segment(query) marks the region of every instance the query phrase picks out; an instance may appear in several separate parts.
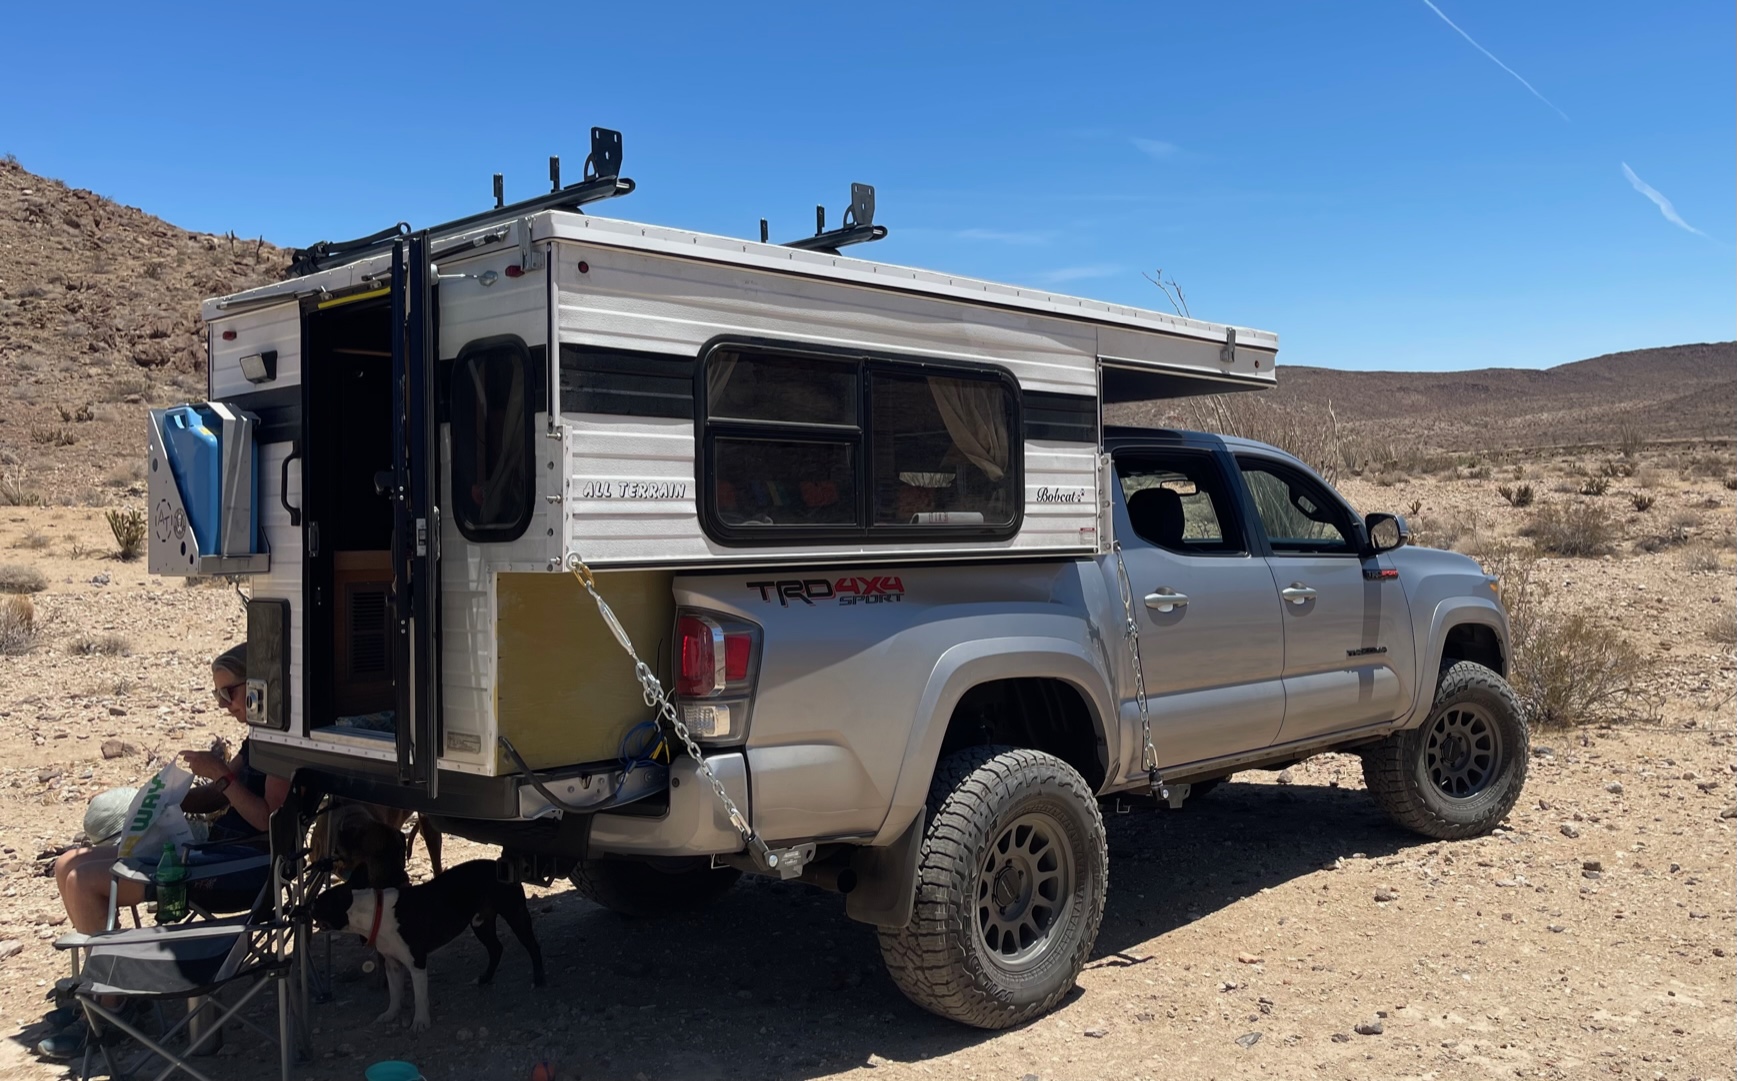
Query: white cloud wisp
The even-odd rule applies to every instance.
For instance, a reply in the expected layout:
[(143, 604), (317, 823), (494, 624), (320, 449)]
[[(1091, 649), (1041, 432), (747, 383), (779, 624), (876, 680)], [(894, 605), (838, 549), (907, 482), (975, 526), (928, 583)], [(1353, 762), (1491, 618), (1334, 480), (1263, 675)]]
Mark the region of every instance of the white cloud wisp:
[(1638, 176), (1627, 163), (1623, 162), (1621, 166), (1623, 173), (1635, 190), (1654, 203), (1667, 221), (1691, 233), (1705, 237), (1704, 233), (1690, 225), (1680, 216), (1669, 199)]
[(1423, 0), (1424, 4), (1457, 33), (1489, 59), (1519, 82), (1534, 96), (1552, 109), (1567, 122), (1573, 123), (1567, 114), (1542, 94), (1524, 78), (1480, 44), (1450, 19), (1430, 0)]

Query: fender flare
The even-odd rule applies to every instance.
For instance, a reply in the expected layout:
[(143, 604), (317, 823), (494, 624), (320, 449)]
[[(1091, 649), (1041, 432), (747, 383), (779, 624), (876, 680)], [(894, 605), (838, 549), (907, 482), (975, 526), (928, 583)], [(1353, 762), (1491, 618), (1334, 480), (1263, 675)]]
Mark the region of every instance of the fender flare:
[(1508, 620), (1505, 611), (1495, 598), (1461, 597), (1448, 598), (1437, 604), (1432, 614), (1427, 646), (1418, 653), (1418, 676), (1412, 709), (1396, 728), (1407, 728), (1420, 719), (1433, 702), (1441, 660), (1448, 634), (1455, 628), (1469, 624), (1488, 626), (1496, 635), (1506, 660), (1512, 662)]
[(960, 699), (973, 687), (993, 681), (1016, 678), (1055, 678), (1077, 689), (1086, 704), (1095, 732), (1105, 747), (1107, 771), (1119, 760), (1118, 729), (1110, 721), (1118, 716), (1109, 677), (1098, 658), (1082, 643), (1064, 638), (1043, 636), (1013, 636), (975, 640), (950, 647), (937, 659), (921, 695), (887, 815), (871, 844), (884, 846), (899, 837), (925, 804), (947, 727)]

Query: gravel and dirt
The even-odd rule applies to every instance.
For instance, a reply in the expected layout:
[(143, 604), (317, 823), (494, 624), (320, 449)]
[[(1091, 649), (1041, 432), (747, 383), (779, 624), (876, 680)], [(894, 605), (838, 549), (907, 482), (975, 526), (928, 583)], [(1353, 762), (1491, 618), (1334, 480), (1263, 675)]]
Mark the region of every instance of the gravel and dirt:
[[(851, 1078), (1071, 1079), (1625, 1077), (1679, 1081), (1732, 1077), (1737, 944), (1734, 866), (1737, 656), (1721, 628), (1732, 607), (1730, 493), (1689, 471), (1652, 479), (1659, 505), (1625, 521), (1616, 555), (1544, 561), (1559, 603), (1610, 612), (1595, 598), (1631, 597), (1630, 618), (1611, 611), (1646, 661), (1646, 675), (1617, 723), (1537, 731), (1522, 801), (1494, 835), (1457, 844), (1426, 841), (1387, 824), (1364, 793), (1357, 759), (1330, 755), (1278, 772), (1246, 772), (1180, 812), (1107, 806), (1112, 887), (1099, 944), (1074, 994), (1052, 1015), (1009, 1033), (974, 1032), (908, 1005), (884, 974), (872, 930), (845, 919), (840, 898), (808, 887), (750, 879), (705, 913), (666, 922), (626, 922), (556, 885), (531, 900), (551, 982), (533, 991), (522, 951), (511, 941), (494, 987), (473, 987), (483, 951), (466, 937), (435, 956), (430, 983), (436, 1029), (422, 1037), (370, 1023), (386, 996), (353, 937), (335, 945), (336, 1002), (315, 1008), (317, 1056), (297, 1076), (350, 1080), (379, 1058), (408, 1058), (430, 1078), (523, 1079), (545, 1059), (566, 1079)], [(51, 943), (67, 926), (39, 855), (71, 841), (90, 794), (147, 776), (167, 754), (243, 734), (210, 700), (206, 663), (241, 631), (241, 606), (229, 586), (186, 587), (110, 557), (114, 544), (98, 510), (33, 506), (0, 510), (0, 564), (39, 571), (47, 587), (31, 595), (35, 648), (0, 660), (0, 1079), (58, 1079), (67, 1070), (33, 1055), (46, 988), (67, 969)], [(1493, 478), (1416, 478), (1403, 484), (1344, 481), (1356, 503), (1475, 525), (1465, 536), (1484, 545), (1507, 538), (1525, 517), (1495, 497)], [(267, 1076), (272, 1057), (250, 1037), (232, 1032), (224, 1051), (201, 1066), (225, 1081)], [(1642, 541), (1667, 518), (1681, 527), (1677, 543), (1648, 553)], [(487, 851), (449, 838), (448, 862)]]

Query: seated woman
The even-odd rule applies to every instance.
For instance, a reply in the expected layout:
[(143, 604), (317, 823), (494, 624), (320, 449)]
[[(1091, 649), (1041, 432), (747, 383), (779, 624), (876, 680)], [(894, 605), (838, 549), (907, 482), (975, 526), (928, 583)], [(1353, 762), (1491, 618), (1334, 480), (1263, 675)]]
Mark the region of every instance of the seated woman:
[[(240, 840), (264, 834), (271, 814), (284, 802), (289, 790), (289, 781), (263, 774), (247, 764), (248, 744), (244, 739), (237, 754), (227, 762), (211, 751), (187, 750), (180, 754), (190, 772), (208, 782), (193, 789), (183, 801), (183, 809), (192, 813), (224, 812), (211, 826), (210, 841)], [(56, 861), (54, 873), (63, 903), (75, 930), (88, 933), (105, 929), (111, 888), (117, 888), (117, 906), (135, 906), (149, 899), (147, 885), (128, 880), (115, 883), (110, 870), (118, 855), (115, 845), (106, 845), (67, 852)], [(245, 721), (246, 645), (240, 644), (224, 652), (212, 662), (213, 690), (218, 703), (236, 720)], [(248, 905), (264, 880), (262, 873), (256, 882), (238, 883), (221, 880), (191, 884), (188, 899), (209, 909), (228, 910)]]

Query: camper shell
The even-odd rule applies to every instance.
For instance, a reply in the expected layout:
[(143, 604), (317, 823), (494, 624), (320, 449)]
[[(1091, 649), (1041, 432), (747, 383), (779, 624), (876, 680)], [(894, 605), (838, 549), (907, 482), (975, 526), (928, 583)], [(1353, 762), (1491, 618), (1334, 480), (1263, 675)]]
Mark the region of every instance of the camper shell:
[(1087, 558), (1107, 550), (1100, 413), (1107, 403), (1266, 387), (1274, 383), (1277, 337), (1266, 332), (819, 251), (598, 217), (573, 207), (490, 214), (456, 228), (390, 232), (354, 258), (328, 255), (288, 280), (208, 301), (211, 410), (246, 418), (254, 455), (252, 550), (195, 554), (175, 473), (162, 468), (164, 415), (153, 415), (151, 569), (166, 574), (242, 573), (248, 580), (255, 753), (356, 778), (403, 786), (478, 818), (514, 817), (535, 802), (499, 737), (508, 737), (531, 770), (585, 774), (598, 763), (619, 767), (621, 738), (647, 716), (640, 687), (569, 571), (582, 559), (642, 650), (667, 677), (678, 574), (721, 570)]

